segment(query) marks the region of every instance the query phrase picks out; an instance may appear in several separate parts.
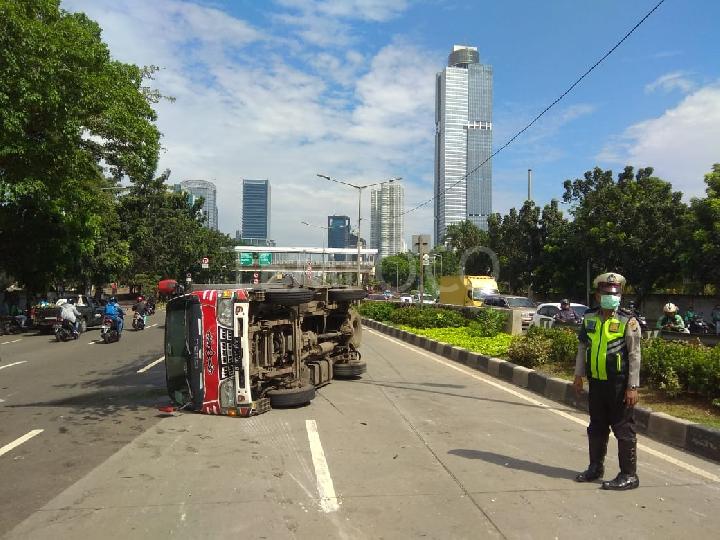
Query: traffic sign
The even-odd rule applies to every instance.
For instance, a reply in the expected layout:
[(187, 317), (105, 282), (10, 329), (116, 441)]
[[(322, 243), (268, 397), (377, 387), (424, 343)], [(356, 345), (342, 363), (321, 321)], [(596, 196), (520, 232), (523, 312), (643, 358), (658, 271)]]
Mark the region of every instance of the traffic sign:
[(258, 277), (259, 279), (259, 274), (258, 272), (254, 272), (253, 274), (253, 278), (257, 279)]
[(248, 252), (241, 252), (240, 255), (240, 262), (241, 266), (250, 266), (253, 264), (253, 260), (252, 253)]
[(209, 264), (209, 258), (207, 257), (203, 257), (201, 261), (202, 264)]
[(423, 266), (429, 266), (430, 263), (429, 258), (429, 254), (426, 253), (422, 255), (422, 262)]
[(267, 252), (263, 252), (258, 254), (258, 262), (261, 266), (264, 265), (268, 265), (272, 264), (272, 254)]

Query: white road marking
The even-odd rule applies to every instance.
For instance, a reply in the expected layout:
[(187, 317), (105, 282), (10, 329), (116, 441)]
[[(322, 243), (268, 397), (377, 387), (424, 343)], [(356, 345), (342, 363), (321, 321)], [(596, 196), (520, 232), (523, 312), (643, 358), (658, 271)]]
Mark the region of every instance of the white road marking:
[(29, 440), (44, 431), (43, 429), (36, 429), (29, 432), (21, 437), (10, 443), (0, 448), (0, 456), (1, 456), (9, 452), (18, 446)]
[(4, 342), (0, 343), (1, 345), (5, 345), (11, 343), (10, 341), (6, 341), (8, 342)]
[(306, 420), (306, 426), (316, 477), (321, 509), (326, 513), (333, 512), (339, 510), (339, 506), (334, 487), (320, 439), (315, 420)]
[[(374, 330), (367, 329), (372, 333), (405, 348), (409, 349), (438, 363), (476, 379), (519, 398), (578, 424), (586, 427), (587, 421), (576, 417), (570, 414), (552, 407), (540, 401), (536, 400), (492, 379), (465, 368), (444, 360), (439, 357), (430, 354), (416, 347), (394, 339)], [(720, 482), (720, 476), (711, 473), (658, 451), (638, 442), (638, 448), (652, 455), (713, 482)]]
[(0, 370), (13, 366), (25, 363), (28, 361), (19, 361), (17, 362), (16, 362), (4, 365), (0, 365)]
[(18, 339), (14, 340), (7, 343), (15, 343), (20, 341), (23, 339)]
[(155, 327), (159, 324), (158, 323), (154, 323), (154, 324), (148, 326), (147, 328), (150, 328)]
[(165, 357), (163, 356), (146, 366), (138, 370), (137, 369), (137, 373), (143, 373), (147, 371), (156, 365), (163, 361), (164, 361)]

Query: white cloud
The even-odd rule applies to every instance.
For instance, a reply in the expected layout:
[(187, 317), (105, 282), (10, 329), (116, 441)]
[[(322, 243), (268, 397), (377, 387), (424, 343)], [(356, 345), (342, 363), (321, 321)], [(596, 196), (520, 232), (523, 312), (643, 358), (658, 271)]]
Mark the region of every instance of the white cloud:
[(702, 88), (687, 96), (675, 107), (666, 111), (660, 117), (646, 120), (630, 126), (621, 136), (609, 142), (597, 158), (605, 161), (622, 165), (629, 164), (638, 167), (652, 166), (658, 176), (672, 182), (674, 189), (682, 191), (686, 196), (701, 196), (704, 192), (703, 176), (720, 160), (720, 82)]
[(670, 92), (677, 89), (683, 93), (689, 92), (695, 88), (695, 84), (688, 78), (684, 72), (680, 71), (676, 71), (661, 76), (654, 81), (645, 86), (645, 93), (651, 93), (660, 90), (666, 92)]
[[(357, 212), (356, 191), (316, 178), (316, 172), (359, 183), (371, 183), (394, 176), (403, 176), (407, 203), (424, 200), (431, 194), (434, 74), (438, 63), (433, 55), (408, 43), (392, 40), (372, 57), (350, 49), (335, 65), (327, 55), (310, 62), (312, 50), (299, 45), (291, 58), (259, 29), (220, 11), (178, 0), (148, 3), (135, 0), (99, 0), (91, 3), (78, 0), (67, 0), (62, 5), (69, 10), (82, 10), (100, 23), (113, 55), (122, 61), (163, 66), (155, 85), (163, 92), (177, 97), (176, 103), (160, 102), (157, 107), (165, 151), (161, 155), (159, 169), (171, 168), (174, 183), (189, 178), (204, 178), (217, 184), (220, 229), (233, 234), (241, 222), (241, 178), (270, 178), (272, 189), (271, 235), (282, 245), (321, 244), (320, 232), (300, 225), (300, 220), (322, 225), (332, 213), (348, 214), (355, 223)], [(406, 234), (432, 231), (432, 205), (406, 216)], [(363, 237), (369, 238), (369, 193), (363, 194)], [(364, 18), (387, 16), (373, 4), (356, 3), (367, 8)], [(342, 71), (347, 80), (344, 85), (337, 85), (337, 72), (319, 68), (326, 62)], [(329, 4), (319, 3), (318, 11), (332, 14)]]

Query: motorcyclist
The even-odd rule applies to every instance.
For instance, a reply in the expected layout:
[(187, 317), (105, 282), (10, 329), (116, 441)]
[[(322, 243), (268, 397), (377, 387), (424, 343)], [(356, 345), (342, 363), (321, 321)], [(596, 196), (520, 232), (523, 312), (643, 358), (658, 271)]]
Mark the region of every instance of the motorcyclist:
[(144, 318), (146, 315), (147, 307), (147, 303), (144, 297), (142, 295), (138, 296), (136, 304), (133, 305), (132, 310), (136, 313), (138, 317), (143, 317), (143, 321), (145, 321)]
[(111, 297), (108, 302), (105, 308), (105, 315), (111, 318), (114, 324), (117, 326), (118, 336), (120, 336), (122, 332), (124, 323), (124, 312), (118, 303), (116, 297)]
[(560, 305), (560, 311), (557, 312), (554, 317), (555, 321), (566, 323), (571, 323), (580, 324), (582, 320), (575, 310), (571, 307), (569, 299), (562, 299)]
[(82, 316), (75, 305), (75, 298), (69, 298), (66, 302), (61, 305), (61, 309), (60, 316), (64, 321), (68, 321), (71, 325), (73, 334), (77, 336), (79, 334), (78, 329), (78, 324), (79, 320)]
[(691, 304), (685, 313), (684, 317), (684, 321), (686, 326), (689, 327), (691, 322), (695, 319), (696, 315), (695, 311), (694, 310), (694, 306)]
[(682, 317), (678, 313), (678, 309), (676, 305), (672, 303), (667, 303), (663, 308), (664, 316), (658, 320), (656, 327), (659, 329), (675, 331), (676, 332), (689, 333), (688, 329), (686, 328)]

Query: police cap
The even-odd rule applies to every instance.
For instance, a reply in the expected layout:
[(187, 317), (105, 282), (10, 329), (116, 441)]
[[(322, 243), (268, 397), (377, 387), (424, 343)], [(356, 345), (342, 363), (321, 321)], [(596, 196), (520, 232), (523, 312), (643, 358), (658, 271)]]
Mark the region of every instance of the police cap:
[(621, 293), (627, 280), (620, 274), (612, 272), (607, 272), (597, 276), (593, 282), (594, 289), (600, 292), (604, 292), (612, 294), (617, 294)]

